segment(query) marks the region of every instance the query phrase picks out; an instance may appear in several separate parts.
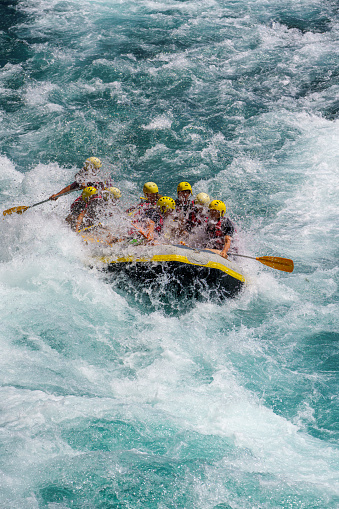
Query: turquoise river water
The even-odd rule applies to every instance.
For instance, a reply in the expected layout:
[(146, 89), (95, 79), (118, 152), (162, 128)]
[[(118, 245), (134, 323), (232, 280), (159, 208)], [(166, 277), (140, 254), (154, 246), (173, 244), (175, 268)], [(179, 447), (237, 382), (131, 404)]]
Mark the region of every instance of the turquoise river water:
[(338, 359), (339, 11), (335, 0), (1, 0), (0, 5), (0, 209), (37, 203), (69, 184), (88, 156), (99, 156), (121, 192), (125, 207), (139, 198), (144, 181), (157, 181), (161, 192), (175, 197), (177, 182), (189, 180), (195, 193), (203, 191), (226, 202), (229, 216), (237, 225), (241, 253), (251, 256), (278, 256), (294, 259), (295, 270), (291, 275), (250, 260), (240, 262), (251, 283), (234, 299), (223, 302), (172, 301), (170, 313), (157, 293), (148, 292), (149, 304), (142, 298), (147, 289), (128, 291), (87, 264), (88, 251), (63, 221), (74, 195), (2, 218), (0, 228), (0, 382), (0, 509), (276, 509), (334, 509), (339, 505), (338, 442)]

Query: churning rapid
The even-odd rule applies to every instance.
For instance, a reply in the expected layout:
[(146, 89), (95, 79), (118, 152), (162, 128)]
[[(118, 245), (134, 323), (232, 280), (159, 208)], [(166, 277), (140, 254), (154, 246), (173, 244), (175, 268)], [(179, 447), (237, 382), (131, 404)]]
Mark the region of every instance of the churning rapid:
[(174, 300), (169, 314), (160, 293), (125, 286), (90, 266), (87, 248), (64, 221), (74, 194), (1, 219), (0, 274), (1, 414), (0, 509), (66, 508), (167, 509), (216, 509), (335, 508), (339, 502), (337, 399), (338, 386), (338, 267), (339, 11), (335, 0), (187, 0), (49, 0), (2, 0), (0, 7), (0, 209), (40, 202), (71, 183), (87, 157), (99, 157), (122, 194), (121, 201), (126, 207), (138, 200), (145, 181), (156, 181), (161, 193), (175, 198), (178, 181), (190, 181), (194, 190), (224, 201), (239, 238), (239, 252), (252, 257), (270, 255), (294, 259), (295, 271), (290, 275), (249, 260), (241, 261), (251, 281), (238, 297), (221, 303)]

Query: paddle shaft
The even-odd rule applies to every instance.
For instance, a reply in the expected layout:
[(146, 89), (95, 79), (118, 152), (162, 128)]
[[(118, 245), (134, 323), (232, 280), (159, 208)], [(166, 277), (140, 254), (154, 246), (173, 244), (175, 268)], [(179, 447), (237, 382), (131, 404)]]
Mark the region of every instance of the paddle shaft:
[(48, 199), (41, 201), (32, 205), (28, 206), (28, 208), (31, 208), (47, 202), (51, 200), (48, 198)]
[(250, 259), (257, 260), (257, 258), (255, 257), (244, 255), (239, 254), (232, 252), (228, 252), (229, 255), (241, 257)]
[[(50, 198), (47, 199), (31, 205), (29, 206), (19, 206), (13, 207), (2, 212), (5, 217), (6, 215), (10, 215), (13, 213), (21, 214), (23, 213), (30, 208), (34, 207), (47, 202), (50, 201)], [(69, 194), (78, 190), (79, 189), (73, 189), (64, 193), (62, 193), (66, 195)]]
[(287, 259), (286, 258), (266, 256), (262, 257), (252, 257), (231, 252), (229, 254), (232, 256), (236, 256), (256, 260), (263, 264), (275, 269), (287, 272), (293, 272), (294, 266), (293, 260)]
[[(48, 199), (41, 201), (32, 205), (28, 206), (28, 208), (31, 208), (41, 204), (45, 203), (49, 201), (53, 201), (49, 199), (51, 198), (48, 198)], [(62, 194), (67, 195), (76, 191), (80, 189), (73, 189), (68, 191)]]

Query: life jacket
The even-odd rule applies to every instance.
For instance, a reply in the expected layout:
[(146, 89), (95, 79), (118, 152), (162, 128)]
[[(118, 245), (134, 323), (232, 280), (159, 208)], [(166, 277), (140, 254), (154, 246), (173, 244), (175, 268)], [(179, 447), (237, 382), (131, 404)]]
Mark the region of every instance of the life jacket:
[(194, 207), (194, 200), (188, 200), (185, 202), (181, 201), (178, 199), (175, 200), (176, 207), (176, 211), (179, 212), (181, 211), (186, 213), (191, 211)]
[(222, 249), (224, 245), (225, 240), (225, 236), (228, 235), (232, 237), (235, 231), (235, 228), (232, 222), (227, 218), (220, 218), (218, 222), (214, 223), (208, 221), (206, 228), (206, 232), (209, 240), (208, 243), (208, 247), (216, 249)]
[(71, 204), (70, 208), (72, 213), (79, 213), (86, 208), (86, 203), (82, 198), (82, 196), (80, 196)]
[(137, 205), (137, 206), (127, 210), (126, 212), (130, 214), (133, 218), (133, 220), (138, 221), (142, 221), (145, 219), (149, 219), (153, 220), (156, 224), (158, 223), (160, 224), (162, 220), (158, 207), (154, 204), (148, 201), (143, 201)]
[(158, 233), (160, 233), (162, 229), (163, 225), (163, 218), (158, 208), (152, 207), (150, 207), (145, 210), (144, 217), (145, 219), (149, 219), (155, 223), (155, 227), (154, 230)]
[(218, 238), (223, 236), (221, 228), (221, 219), (218, 219), (220, 220), (216, 223), (209, 223), (207, 226), (207, 231), (211, 239), (212, 238)]
[[(140, 204), (140, 207), (136, 214), (135, 214), (132, 222), (137, 227), (140, 222), (142, 226), (138, 229), (144, 231), (144, 225), (147, 226), (147, 220), (153, 221), (155, 225), (154, 230), (157, 234), (161, 233), (163, 226), (163, 218), (158, 209), (154, 207), (151, 203), (145, 202)], [(135, 234), (135, 227), (129, 231), (130, 236)]]
[(98, 200), (102, 200), (102, 197), (99, 195), (92, 195), (89, 200), (85, 201), (82, 198), (82, 196), (78, 197), (71, 205), (71, 210), (73, 213), (73, 209), (79, 210), (79, 213), (90, 205), (94, 201)]
[(224, 244), (224, 236), (221, 229), (221, 219), (216, 223), (207, 223), (207, 225), (206, 230), (208, 238), (208, 247), (215, 249), (222, 249), (222, 248)]
[(147, 209), (154, 206), (149, 202), (147, 201), (142, 201), (136, 205), (131, 207), (125, 211), (128, 215), (132, 216), (133, 218), (138, 216), (142, 216)]
[(195, 227), (200, 226), (208, 221), (208, 218), (206, 214), (204, 216), (201, 212), (195, 205), (192, 210), (189, 214), (186, 223), (186, 227), (185, 227), (188, 232), (191, 232)]

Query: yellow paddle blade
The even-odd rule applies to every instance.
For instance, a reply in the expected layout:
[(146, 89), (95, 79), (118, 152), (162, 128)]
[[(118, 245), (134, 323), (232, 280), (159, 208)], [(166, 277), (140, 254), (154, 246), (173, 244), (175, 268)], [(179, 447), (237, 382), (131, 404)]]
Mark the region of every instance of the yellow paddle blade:
[(293, 272), (294, 266), (293, 260), (277, 257), (266, 256), (262, 257), (256, 257), (256, 261), (257, 260), (263, 264), (271, 267), (275, 269), (287, 272)]
[(29, 207), (30, 206), (16, 206), (18, 207), (13, 207), (2, 212), (4, 216), (9, 215), (10, 215), (13, 213), (21, 214), (25, 212)]

